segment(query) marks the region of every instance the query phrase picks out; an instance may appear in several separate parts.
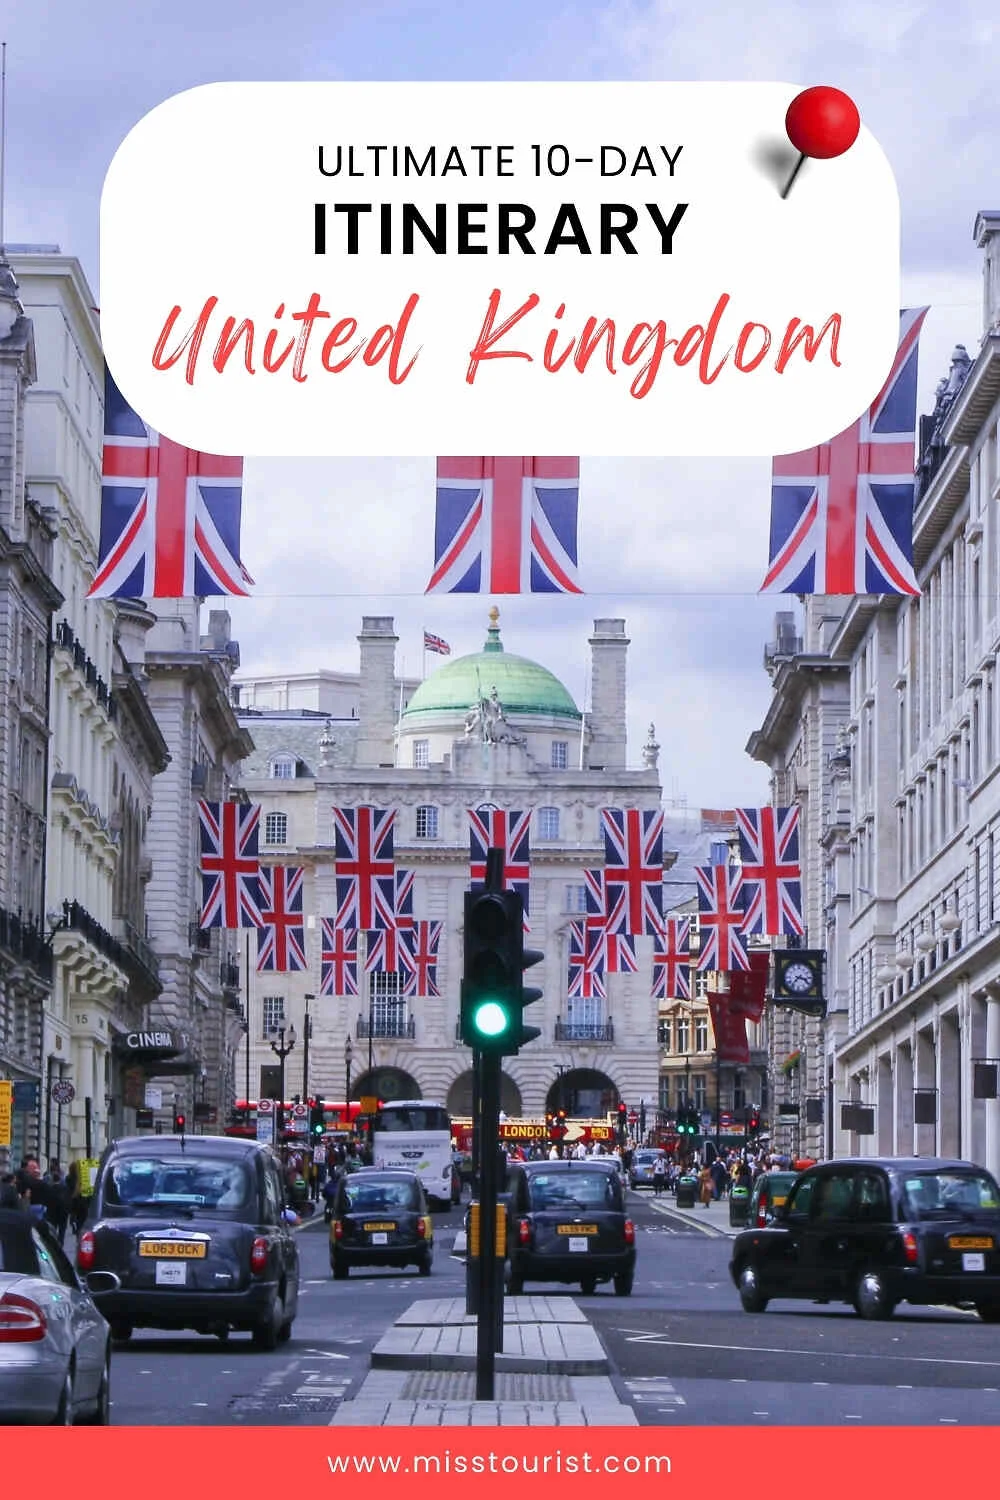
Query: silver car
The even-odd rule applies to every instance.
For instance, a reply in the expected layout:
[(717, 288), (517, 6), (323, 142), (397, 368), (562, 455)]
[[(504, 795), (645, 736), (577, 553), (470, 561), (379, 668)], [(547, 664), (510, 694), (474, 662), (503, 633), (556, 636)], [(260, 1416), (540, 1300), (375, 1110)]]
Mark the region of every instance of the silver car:
[(109, 1272), (93, 1273), (85, 1288), (54, 1236), (26, 1211), (0, 1209), (0, 1423), (72, 1425), (77, 1420), (104, 1425), (110, 1422), (110, 1329), (91, 1296), (91, 1291), (112, 1291), (118, 1284), (118, 1277)]

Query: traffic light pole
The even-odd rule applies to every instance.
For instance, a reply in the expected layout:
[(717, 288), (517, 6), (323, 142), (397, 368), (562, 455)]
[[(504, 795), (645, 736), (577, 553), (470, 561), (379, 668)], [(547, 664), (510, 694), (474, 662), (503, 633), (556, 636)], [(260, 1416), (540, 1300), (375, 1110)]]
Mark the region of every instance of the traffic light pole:
[(496, 1254), (497, 1200), (500, 1188), (499, 1171), (498, 1133), (501, 1089), (501, 1057), (488, 1052), (479, 1054), (480, 1140), (479, 1181), (480, 1225), (479, 1291), (477, 1319), (476, 1400), (494, 1400), (494, 1370), (502, 1292), (497, 1283)]

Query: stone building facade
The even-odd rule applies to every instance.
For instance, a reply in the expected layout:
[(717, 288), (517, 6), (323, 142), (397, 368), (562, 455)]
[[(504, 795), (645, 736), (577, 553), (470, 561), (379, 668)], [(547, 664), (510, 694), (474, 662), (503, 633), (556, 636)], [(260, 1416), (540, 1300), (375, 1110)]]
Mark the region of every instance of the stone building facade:
[[(396, 866), (415, 870), (414, 916), (444, 923), (438, 970), (440, 997), (404, 1000), (394, 976), (360, 974), (359, 995), (320, 995), (320, 927), (308, 931), (310, 969), (305, 974), (249, 974), (250, 1054), (239, 1063), (245, 1093), (277, 1093), (276, 1060), (270, 1044), (275, 1026), (295, 1027), (298, 1043), (285, 1064), (285, 1095), (321, 1093), (331, 1103), (346, 1094), (345, 1041), (352, 1041), (351, 1097), (420, 1095), (444, 1100), (456, 1116), (471, 1112), (471, 1055), (457, 1040), (464, 892), (469, 882), (468, 808), (493, 807), (531, 811), (530, 945), (546, 955), (530, 978), (545, 994), (527, 1017), (544, 1035), (504, 1065), (503, 1106), (508, 1114), (542, 1115), (548, 1107), (601, 1116), (620, 1100), (653, 1109), (658, 1096), (657, 1002), (651, 998), (651, 938), (637, 938), (639, 973), (608, 976), (606, 1001), (569, 1000), (567, 993), (569, 924), (584, 913), (584, 869), (604, 863), (599, 811), (605, 806), (660, 808), (660, 785), (654, 759), (635, 769), (627, 761), (625, 690), (628, 642), (622, 620), (597, 620), (591, 638), (593, 707), (585, 719), (565, 687), (540, 664), (505, 649), (494, 610), (483, 650), (446, 662), (401, 701), (392, 619), (366, 616), (360, 635), (358, 716), (339, 719), (311, 709), (240, 711), (256, 748), (242, 769), (241, 788), (262, 807), (262, 849), (266, 862), (306, 866), (305, 910), (317, 918), (335, 912), (332, 808), (369, 804), (396, 810)], [(257, 688), (253, 679), (239, 683), (241, 704), (253, 703)], [(311, 1033), (307, 1074), (304, 1044), (307, 995)], [(483, 720), (493, 715), (493, 729), (484, 737)]]

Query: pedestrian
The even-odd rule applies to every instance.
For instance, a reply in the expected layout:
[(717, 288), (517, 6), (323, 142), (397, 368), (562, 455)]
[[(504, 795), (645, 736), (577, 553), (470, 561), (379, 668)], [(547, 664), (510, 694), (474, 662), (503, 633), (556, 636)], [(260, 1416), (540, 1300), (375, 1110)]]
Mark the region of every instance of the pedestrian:
[(699, 1173), (700, 1202), (707, 1208), (714, 1199), (715, 1187), (710, 1166), (704, 1166)]
[(662, 1155), (658, 1155), (655, 1160), (653, 1165), (652, 1172), (654, 1192), (654, 1196), (659, 1197), (661, 1194), (666, 1183), (667, 1172), (666, 1169), (666, 1163)]

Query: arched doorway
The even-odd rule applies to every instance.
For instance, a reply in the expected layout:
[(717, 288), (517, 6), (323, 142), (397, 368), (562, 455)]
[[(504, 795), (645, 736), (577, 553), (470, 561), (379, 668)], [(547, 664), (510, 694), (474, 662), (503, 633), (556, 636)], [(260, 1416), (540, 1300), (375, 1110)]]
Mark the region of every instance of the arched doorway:
[[(473, 1110), (474, 1076), (471, 1069), (456, 1078), (449, 1090), (446, 1102), (449, 1113), (455, 1118), (467, 1118), (472, 1116)], [(507, 1115), (517, 1117), (521, 1115), (523, 1110), (522, 1100), (520, 1091), (514, 1080), (504, 1073), (501, 1077), (501, 1109)]]
[(421, 1098), (422, 1094), (419, 1084), (411, 1075), (404, 1070), (392, 1067), (378, 1067), (369, 1072), (363, 1073), (352, 1083), (351, 1092), (353, 1102), (365, 1097), (375, 1097), (387, 1102), (394, 1100)]
[(594, 1069), (568, 1069), (552, 1083), (546, 1097), (546, 1113), (564, 1110), (570, 1118), (599, 1118), (615, 1110), (620, 1098), (619, 1092), (613, 1080), (604, 1073)]

